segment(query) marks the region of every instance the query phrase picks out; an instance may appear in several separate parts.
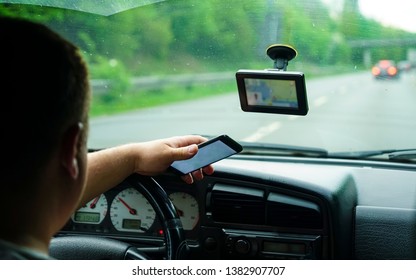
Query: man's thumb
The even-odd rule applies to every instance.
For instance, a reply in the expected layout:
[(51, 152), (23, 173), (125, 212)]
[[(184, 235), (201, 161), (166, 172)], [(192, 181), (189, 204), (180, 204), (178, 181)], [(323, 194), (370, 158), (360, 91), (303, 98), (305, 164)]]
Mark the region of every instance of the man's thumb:
[(175, 158), (175, 160), (183, 160), (188, 159), (194, 156), (198, 151), (198, 146), (195, 144), (193, 144), (188, 146), (179, 148), (176, 149)]

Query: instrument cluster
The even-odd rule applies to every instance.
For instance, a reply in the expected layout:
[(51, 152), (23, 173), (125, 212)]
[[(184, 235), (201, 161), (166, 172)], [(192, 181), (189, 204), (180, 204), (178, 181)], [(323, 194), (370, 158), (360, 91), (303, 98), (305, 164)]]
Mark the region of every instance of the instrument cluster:
[[(133, 236), (141, 235), (150, 236), (163, 237), (163, 230), (160, 222), (150, 202), (136, 189), (124, 182), (118, 186), (96, 197), (74, 212), (67, 224), (62, 230), (65, 231), (114, 235)], [(185, 232), (192, 232), (196, 227), (199, 221), (200, 213), (199, 203), (192, 193), (183, 191), (178, 189), (169, 189), (167, 192), (176, 209), (184, 228)]]

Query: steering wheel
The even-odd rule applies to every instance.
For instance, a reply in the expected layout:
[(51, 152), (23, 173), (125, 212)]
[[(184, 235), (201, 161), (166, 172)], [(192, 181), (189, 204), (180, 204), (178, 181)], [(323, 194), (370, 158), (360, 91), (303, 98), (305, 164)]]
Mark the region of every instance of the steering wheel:
[[(75, 236), (59, 236), (52, 239), (49, 249), (49, 255), (57, 259), (75, 260), (88, 259), (93, 260), (112, 259), (130, 259), (141, 260), (148, 259), (148, 256), (132, 245), (121, 241), (109, 238), (90, 236)], [(154, 209), (161, 222), (165, 237), (166, 247), (166, 258), (171, 260), (178, 259), (185, 259), (189, 249), (186, 243), (182, 224), (173, 204), (164, 190), (153, 177), (144, 176), (142, 175), (134, 174), (125, 179), (126, 182), (143, 194), (150, 203)]]

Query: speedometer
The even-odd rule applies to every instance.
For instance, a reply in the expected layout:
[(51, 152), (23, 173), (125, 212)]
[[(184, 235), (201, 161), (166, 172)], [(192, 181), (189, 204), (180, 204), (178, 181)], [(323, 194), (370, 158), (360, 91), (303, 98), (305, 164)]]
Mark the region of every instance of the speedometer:
[(128, 188), (121, 191), (117, 194), (112, 202), (110, 209), (110, 217), (113, 225), (118, 231), (133, 232), (146, 232), (152, 225), (155, 220), (155, 212), (149, 201), (138, 191), (133, 188)]
[(197, 201), (194, 196), (188, 193), (184, 192), (175, 192), (168, 195), (174, 205), (176, 209), (182, 223), (184, 230), (191, 230), (195, 227), (199, 220), (199, 206)]
[(71, 217), (72, 221), (77, 223), (92, 224), (98, 224), (102, 222), (107, 213), (108, 208), (107, 199), (103, 193), (90, 201), (82, 207), (77, 210)]

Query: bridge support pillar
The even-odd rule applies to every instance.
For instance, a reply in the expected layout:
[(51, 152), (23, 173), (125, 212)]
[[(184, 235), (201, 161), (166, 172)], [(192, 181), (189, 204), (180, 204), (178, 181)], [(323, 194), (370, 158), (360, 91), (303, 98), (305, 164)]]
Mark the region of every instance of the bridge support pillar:
[(365, 49), (363, 53), (363, 60), (365, 67), (369, 68), (372, 65), (371, 52), (369, 49)]

